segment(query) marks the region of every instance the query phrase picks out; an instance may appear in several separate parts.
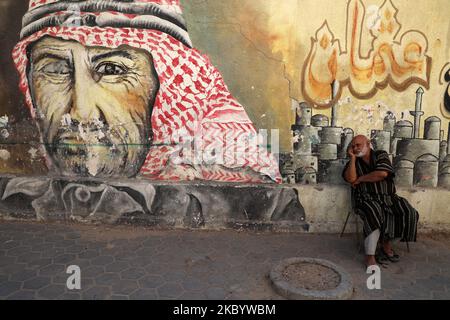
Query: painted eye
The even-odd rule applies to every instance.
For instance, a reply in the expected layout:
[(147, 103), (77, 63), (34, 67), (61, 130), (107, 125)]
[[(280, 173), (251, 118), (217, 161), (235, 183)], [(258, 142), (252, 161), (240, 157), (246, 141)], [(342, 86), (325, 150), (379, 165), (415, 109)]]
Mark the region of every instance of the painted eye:
[(55, 75), (66, 75), (71, 73), (71, 69), (67, 62), (65, 61), (58, 61), (56, 62), (50, 63), (43, 67), (42, 70), (45, 73)]
[(122, 75), (126, 73), (127, 73), (127, 69), (122, 66), (112, 63), (102, 63), (96, 68), (96, 72), (102, 75)]

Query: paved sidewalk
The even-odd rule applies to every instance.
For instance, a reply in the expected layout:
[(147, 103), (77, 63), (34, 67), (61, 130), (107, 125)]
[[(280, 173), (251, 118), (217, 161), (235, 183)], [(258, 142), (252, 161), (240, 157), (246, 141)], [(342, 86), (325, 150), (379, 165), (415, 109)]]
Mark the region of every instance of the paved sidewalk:
[[(90, 226), (66, 224), (47, 224), (0, 221), (0, 299), (250, 299), (283, 299), (271, 288), (268, 274), (272, 266), (281, 259), (299, 256), (327, 259), (343, 267), (352, 275), (355, 287), (354, 299), (450, 299), (450, 237), (445, 235), (419, 236), (419, 242), (411, 245), (411, 253), (406, 253), (406, 244), (399, 244), (397, 250), (402, 257), (401, 261), (382, 270), (382, 290), (370, 291), (366, 288), (366, 274), (362, 263), (363, 255), (357, 252), (355, 237), (350, 234), (341, 239), (336, 235), (290, 234), (259, 233), (248, 231), (189, 231), (173, 230), (165, 231), (131, 227)], [(66, 287), (66, 268), (70, 265), (81, 266), (81, 290), (69, 291)]]

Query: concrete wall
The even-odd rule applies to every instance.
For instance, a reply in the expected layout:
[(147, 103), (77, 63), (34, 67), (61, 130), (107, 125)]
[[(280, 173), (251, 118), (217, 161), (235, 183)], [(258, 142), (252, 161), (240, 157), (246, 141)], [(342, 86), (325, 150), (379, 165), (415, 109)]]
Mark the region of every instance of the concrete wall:
[[(295, 115), (291, 108), (291, 98), (317, 105), (312, 99), (308, 99), (303, 88), (305, 81), (304, 69), (318, 31), (326, 24), (335, 41), (337, 55), (351, 50), (347, 31), (352, 22), (348, 10), (349, 1), (319, 0), (287, 0), (283, 1), (269, 0), (262, 1), (246, 0), (214, 1), (199, 2), (184, 0), (183, 4), (193, 40), (200, 49), (208, 54), (222, 72), (233, 94), (248, 108), (250, 116), (258, 128), (280, 129), (281, 151), (287, 152), (292, 149), (290, 127), (295, 121)], [(444, 105), (444, 95), (448, 88), (448, 83), (444, 78), (450, 67), (450, 23), (448, 17), (448, 0), (420, 0), (412, 2), (407, 0), (350, 1), (359, 5), (360, 15), (364, 15), (364, 21), (361, 26), (361, 36), (358, 40), (357, 48), (364, 59), (368, 57), (373, 45), (373, 29), (380, 26), (380, 8), (393, 7), (397, 9), (395, 17), (400, 27), (393, 42), (398, 43), (402, 35), (411, 31), (417, 32), (427, 45), (422, 51), (423, 55), (431, 58), (427, 87), (423, 100), (423, 107), (427, 117), (434, 115), (448, 121), (450, 112)], [(341, 85), (342, 92), (339, 97), (339, 126), (354, 128), (357, 133), (369, 135), (372, 129), (381, 129), (386, 111), (392, 111), (398, 118), (412, 119), (408, 112), (415, 106), (415, 92), (419, 86), (424, 86), (423, 81), (415, 81), (406, 85), (394, 88), (390, 85), (382, 86), (372, 97), (362, 98), (354, 95), (345, 84)], [(328, 66), (333, 49), (323, 53), (320, 68), (326, 72), (318, 74), (318, 78), (331, 82)], [(345, 71), (342, 78), (348, 78), (349, 62), (339, 61), (338, 70)], [(314, 112), (331, 116), (331, 107), (319, 107)], [(331, 89), (326, 87), (325, 95), (331, 96)], [(401, 49), (394, 46), (394, 51), (399, 55)], [(445, 124), (443, 130), (448, 131)]]
[[(334, 186), (324, 186), (302, 186), (297, 188), (301, 202), (305, 209), (310, 232), (325, 233), (340, 233), (344, 225), (347, 215), (351, 210), (351, 206), (350, 191), (349, 187), (336, 185)], [(399, 188), (398, 193), (401, 196), (406, 198), (418, 211), (420, 216), (419, 225), (419, 232), (441, 231), (450, 232), (450, 209), (447, 204), (450, 198), (450, 191), (444, 189), (422, 188), (417, 188), (409, 189)], [(345, 231), (347, 233), (354, 233), (357, 229), (362, 232), (362, 223), (358, 217), (358, 226), (355, 225), (356, 216), (352, 213)]]
[[(135, 0), (141, 3), (162, 4), (167, 13), (159, 16), (164, 22), (146, 29), (146, 16), (135, 20), (128, 15), (91, 14), (99, 8), (89, 2), (77, 1), (61, 9), (57, 0), (3, 0), (0, 4), (0, 28), (2, 40), (0, 82), (0, 170), (2, 201), (6, 208), (19, 204), (24, 194), (30, 211), (36, 210), (32, 204), (46, 199), (66, 201), (61, 191), (75, 183), (81, 190), (101, 196), (117, 192), (126, 200), (118, 212), (123, 215), (134, 207), (149, 215), (150, 210), (134, 192), (135, 184), (171, 181), (202, 181), (213, 189), (213, 183), (220, 182), (265, 186), (283, 182), (290, 195), (286, 198), (271, 195), (263, 206), (274, 209), (261, 220), (268, 222), (278, 220), (280, 207), (286, 209), (284, 216), (289, 216), (293, 206), (298, 209), (292, 224), (299, 217), (310, 219), (312, 228), (335, 230), (348, 210), (344, 195), (349, 191), (340, 177), (347, 160), (346, 147), (355, 134), (370, 135), (375, 149), (388, 151), (397, 173), (396, 183), (423, 215), (420, 222), (438, 227), (448, 221), (446, 206), (450, 184), (450, 28), (448, 0), (417, 1), (399, 0), (352, 0), (348, 1), (318, 0), (239, 0), (219, 1)], [(202, 196), (183, 191), (184, 214), (191, 216), (197, 209), (188, 207)], [(63, 14), (44, 28), (45, 14)], [(126, 185), (127, 192), (110, 185), (111, 178)], [(50, 10), (43, 15), (32, 14), (42, 6)], [(252, 204), (252, 192), (247, 192), (242, 198)], [(85, 211), (91, 213), (95, 206), (87, 201)], [(45, 195), (39, 192), (40, 180), (45, 186)], [(128, 10), (133, 10), (134, 3), (124, 2)], [(293, 191), (299, 190), (299, 201)], [(148, 14), (158, 14), (149, 9)]]
[[(244, 185), (202, 184), (179, 183), (175, 184), (150, 183), (142, 181), (129, 182), (117, 181), (67, 181), (55, 179), (29, 178), (0, 179), (0, 219), (21, 219), (43, 221), (76, 221), (82, 223), (126, 224), (165, 227), (200, 229), (220, 229), (224, 228), (251, 229), (265, 231), (327, 233), (341, 233), (347, 215), (351, 210), (350, 191), (349, 187), (340, 185), (300, 186), (294, 189), (287, 187)], [(406, 198), (418, 211), (420, 216), (418, 232), (450, 232), (450, 209), (448, 205), (450, 190), (423, 188), (406, 189), (400, 188), (397, 193)], [(356, 215), (351, 214), (345, 233), (362, 232), (362, 222)]]
[[(242, 104), (249, 119), (257, 129), (267, 129), (270, 138), (272, 130), (278, 130), (279, 152), (290, 153), (293, 147), (291, 125), (295, 124), (296, 116), (292, 104), (292, 99), (310, 104), (315, 114), (320, 113), (331, 118), (331, 100), (323, 105), (306, 87), (309, 80), (305, 77), (311, 50), (323, 48), (315, 42), (319, 31), (324, 48), (309, 70), (324, 86), (323, 94), (332, 98), (331, 85), (332, 80), (339, 82), (334, 101), (338, 103), (337, 126), (352, 128), (356, 133), (370, 135), (372, 130), (382, 130), (385, 113), (390, 112), (399, 120), (415, 121), (409, 112), (415, 108), (417, 87), (423, 87), (425, 91), (422, 100), (423, 115), (419, 132), (422, 139), (425, 118), (436, 116), (442, 120), (441, 127), (446, 140), (450, 113), (444, 101), (449, 101), (450, 25), (447, 14), (448, 0), (416, 1), (413, 6), (408, 0), (346, 1), (320, 0), (255, 1), (251, 0), (209, 1), (201, 2), (181, 0), (181, 4), (193, 46), (208, 56), (221, 73), (232, 95)], [(3, 67), (0, 73), (0, 116), (8, 116), (9, 138), (2, 137), (2, 149), (0, 170), (5, 173), (38, 174), (47, 171), (47, 163), (42, 160), (39, 133), (18, 89), (18, 78), (10, 53), (19, 39), (22, 17), (28, 7), (28, 1), (3, 0), (1, 14), (2, 54), (0, 58)], [(356, 33), (361, 35), (356, 44), (361, 56), (357, 59), (361, 65), (382, 59), (386, 70), (376, 78), (370, 79), (371, 88), (354, 80), (349, 83), (352, 67), (348, 54), (353, 34), (346, 33), (353, 17), (359, 23)], [(381, 39), (389, 45), (389, 51), (396, 57), (393, 61), (373, 54), (379, 52)], [(408, 43), (410, 49), (397, 45), (404, 34), (413, 36)], [(388, 26), (392, 23), (393, 31), (379, 35), (381, 22)], [(399, 67), (398, 77), (385, 83), (391, 74), (392, 65)], [(410, 56), (414, 60), (403, 61), (400, 56)], [(352, 12), (356, 7), (359, 11), (357, 18)], [(413, 48), (421, 48), (418, 54)], [(406, 74), (404, 68), (411, 68)], [(390, 12), (387, 20), (386, 9)]]

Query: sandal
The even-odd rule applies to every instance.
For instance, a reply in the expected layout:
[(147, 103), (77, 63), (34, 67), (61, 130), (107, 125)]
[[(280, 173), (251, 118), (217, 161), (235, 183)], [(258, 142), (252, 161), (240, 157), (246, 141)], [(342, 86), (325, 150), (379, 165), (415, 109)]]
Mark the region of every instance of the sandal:
[(400, 261), (400, 256), (398, 254), (397, 255), (393, 249), (392, 251), (392, 255), (387, 254), (384, 250), (383, 247), (380, 251), (381, 255), (385, 258), (389, 260), (391, 262), (395, 263)]
[(386, 255), (377, 254), (375, 257), (376, 261), (380, 267), (387, 268), (388, 264), (389, 264), (389, 260), (384, 256)]

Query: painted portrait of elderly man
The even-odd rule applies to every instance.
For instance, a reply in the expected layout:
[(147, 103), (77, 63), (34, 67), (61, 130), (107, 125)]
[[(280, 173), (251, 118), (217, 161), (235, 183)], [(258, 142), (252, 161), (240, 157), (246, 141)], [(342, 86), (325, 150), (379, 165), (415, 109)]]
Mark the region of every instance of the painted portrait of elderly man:
[(209, 180), (233, 182), (281, 182), (277, 161), (263, 146), (247, 141), (257, 137), (257, 132), (242, 105), (233, 98), (219, 72), (206, 57), (193, 48), (178, 0), (31, 0), (28, 11), (23, 17), (21, 39), (13, 51), (13, 58), (20, 77), (20, 87), (30, 111), (38, 126), (41, 142), (45, 146), (46, 162), (49, 169), (62, 176), (115, 177), (143, 177), (156, 180)]

